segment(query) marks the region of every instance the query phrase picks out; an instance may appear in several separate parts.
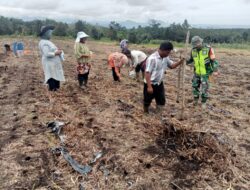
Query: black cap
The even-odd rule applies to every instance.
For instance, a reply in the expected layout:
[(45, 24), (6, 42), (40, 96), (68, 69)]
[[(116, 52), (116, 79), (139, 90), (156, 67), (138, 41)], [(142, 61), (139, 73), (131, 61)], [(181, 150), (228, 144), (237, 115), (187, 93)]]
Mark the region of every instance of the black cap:
[(49, 26), (42, 26), (41, 28), (41, 32), (40, 30), (39, 36), (43, 36), (48, 30), (54, 30), (55, 27), (51, 25)]

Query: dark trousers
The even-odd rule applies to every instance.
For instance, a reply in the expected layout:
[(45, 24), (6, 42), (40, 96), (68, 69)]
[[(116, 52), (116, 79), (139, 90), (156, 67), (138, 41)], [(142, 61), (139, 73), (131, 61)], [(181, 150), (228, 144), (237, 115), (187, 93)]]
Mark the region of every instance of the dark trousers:
[(50, 78), (47, 82), (49, 91), (57, 91), (60, 87), (60, 81), (58, 81), (52, 78)]
[(135, 67), (135, 72), (137, 73), (141, 71), (143, 73), (144, 73), (145, 69), (146, 60), (148, 59), (145, 60), (139, 64)]
[(119, 77), (117, 75), (115, 71), (115, 67), (112, 67), (112, 73), (114, 81), (119, 81)]
[(165, 91), (164, 87), (163, 82), (159, 85), (152, 85), (153, 91), (152, 95), (151, 93), (150, 95), (147, 91), (147, 84), (144, 83), (144, 106), (146, 107), (150, 106), (151, 103), (154, 98), (155, 100), (157, 105), (165, 105), (166, 100), (165, 97)]
[(87, 85), (89, 72), (88, 73), (82, 74), (78, 74), (78, 78), (79, 84), (80, 86), (85, 85), (86, 86)]
[(138, 73), (141, 71), (143, 74), (144, 72), (144, 67), (143, 69), (142, 64), (138, 64), (135, 68), (135, 72)]

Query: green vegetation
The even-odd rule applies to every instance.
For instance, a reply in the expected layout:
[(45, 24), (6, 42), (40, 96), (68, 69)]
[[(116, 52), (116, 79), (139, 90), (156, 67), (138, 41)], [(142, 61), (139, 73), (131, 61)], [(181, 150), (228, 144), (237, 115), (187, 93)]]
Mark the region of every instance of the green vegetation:
[(187, 30), (189, 29), (191, 33), (191, 36), (198, 35), (202, 37), (207, 44), (217, 44), (218, 47), (234, 48), (239, 49), (249, 49), (250, 39), (250, 29), (205, 29), (191, 28), (187, 20), (186, 20), (181, 24), (172, 23), (169, 27), (161, 27), (160, 23), (154, 20), (150, 21), (148, 26), (144, 27), (140, 26), (136, 28), (128, 29), (122, 26), (118, 23), (114, 21), (110, 22), (109, 26), (105, 27), (97, 25), (92, 25), (86, 22), (80, 20), (74, 23), (69, 24), (48, 19), (44, 20), (22, 21), (24, 20), (19, 19), (0, 17), (0, 35), (21, 35), (30, 36), (39, 34), (41, 26), (46, 25), (53, 25), (56, 27), (53, 34), (56, 36), (74, 38), (78, 31), (83, 31), (90, 35), (95, 40), (100, 40), (104, 42), (117, 41), (126, 38), (132, 43), (141, 44), (149, 44), (149, 46), (153, 46), (162, 42), (162, 41), (169, 40), (175, 42), (175, 46), (179, 47), (183, 47), (183, 43), (185, 40)]
[(246, 43), (237, 43), (225, 44), (227, 43), (219, 44), (215, 44), (216, 48), (220, 48), (231, 49), (245, 49), (250, 50), (250, 43), (248, 42)]
[[(217, 49), (229, 49), (250, 50), (250, 44), (249, 42), (247, 43), (221, 43), (223, 44), (217, 43), (215, 43), (209, 44), (213, 47)], [(152, 43), (140, 44), (143, 46), (149, 48), (158, 48), (161, 41), (157, 41), (160, 43)], [(185, 47), (185, 43), (182, 43), (172, 42), (175, 48), (183, 48)], [(190, 47), (188, 48), (191, 48), (191, 44)]]

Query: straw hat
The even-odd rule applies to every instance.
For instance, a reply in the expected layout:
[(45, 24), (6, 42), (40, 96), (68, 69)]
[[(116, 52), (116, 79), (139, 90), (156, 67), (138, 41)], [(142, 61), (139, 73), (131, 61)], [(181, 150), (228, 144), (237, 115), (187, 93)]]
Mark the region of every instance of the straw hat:
[(80, 42), (81, 37), (82, 38), (86, 38), (90, 36), (88, 35), (84, 32), (81, 31), (77, 33), (77, 37), (75, 41), (76, 42)]

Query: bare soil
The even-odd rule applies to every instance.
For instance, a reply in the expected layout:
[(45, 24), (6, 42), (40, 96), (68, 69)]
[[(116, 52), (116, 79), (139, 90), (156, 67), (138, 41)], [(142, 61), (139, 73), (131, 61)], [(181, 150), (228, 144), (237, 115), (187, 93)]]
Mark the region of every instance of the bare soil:
[[(180, 104), (176, 103), (177, 83), (177, 69), (167, 71), (165, 81), (166, 96), (167, 102), (162, 114), (157, 113), (153, 102), (149, 115), (145, 115), (142, 108), (143, 96), (143, 83), (128, 77), (128, 68), (122, 68), (123, 79), (120, 83), (113, 82), (111, 73), (107, 65), (107, 55), (114, 51), (119, 51), (119, 45), (89, 41), (88, 46), (94, 53), (87, 91), (80, 89), (76, 77), (76, 63), (73, 53), (74, 40), (52, 40), (56, 45), (64, 50), (66, 60), (63, 64), (66, 80), (62, 85), (60, 90), (54, 94), (54, 105), (50, 104), (46, 87), (43, 83), (43, 73), (39, 53), (37, 49), (38, 40), (24, 38), (25, 46), (31, 50), (29, 54), (19, 58), (12, 56), (0, 55), (0, 169), (0, 189), (106, 189), (120, 189), (149, 190), (153, 189), (186, 190), (206, 189), (210, 190), (246, 190), (250, 189), (250, 100), (250, 52), (237, 50), (221, 49), (215, 50), (220, 64), (220, 76), (212, 81), (210, 89), (210, 96), (207, 112), (202, 114), (201, 107), (193, 107), (191, 86), (192, 68), (188, 67), (185, 87), (186, 107), (184, 120), (179, 120)], [(60, 141), (46, 126), (47, 122), (55, 120), (62, 121), (66, 123), (62, 130), (65, 137), (65, 147), (76, 161), (83, 165), (88, 164), (95, 153), (102, 152), (103, 156), (94, 163), (92, 172), (86, 175), (79, 174), (66, 162), (62, 155), (53, 153), (52, 149), (60, 146)], [(140, 49), (150, 53), (152, 49), (133, 45), (131, 49)], [(177, 55), (170, 55), (175, 60)], [(16, 39), (7, 39), (11, 42)]]

